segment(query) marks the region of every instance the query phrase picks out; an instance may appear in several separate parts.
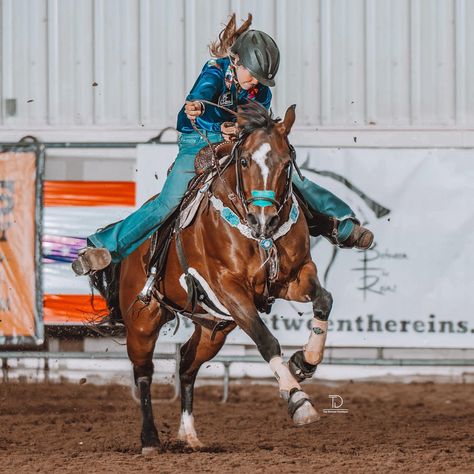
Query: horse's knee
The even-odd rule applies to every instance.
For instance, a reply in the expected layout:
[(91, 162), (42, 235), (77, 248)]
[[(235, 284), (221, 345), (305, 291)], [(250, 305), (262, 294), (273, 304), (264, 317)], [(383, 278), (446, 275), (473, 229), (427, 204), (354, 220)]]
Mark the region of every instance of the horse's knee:
[(156, 331), (156, 327), (153, 325), (144, 323), (144, 324), (140, 323), (142, 324), (135, 325), (133, 331), (139, 339), (140, 338), (151, 338), (155, 335)]
[(331, 293), (325, 289), (323, 287), (319, 286), (316, 297), (313, 301), (313, 310), (314, 316), (318, 319), (323, 321), (327, 321), (329, 317), (330, 312), (332, 308), (333, 300)]
[(130, 359), (134, 366), (146, 368), (143, 370), (149, 370), (148, 367), (151, 367), (151, 374), (153, 371), (153, 365), (152, 361), (157, 335), (156, 331), (152, 331), (148, 328), (144, 326), (135, 326), (132, 330), (128, 330), (127, 335), (127, 351)]
[(258, 316), (250, 322), (246, 328), (242, 326), (243, 328), (255, 343), (260, 353), (266, 362), (270, 362), (273, 357), (281, 355), (281, 349), (278, 341), (269, 330), (263, 321)]

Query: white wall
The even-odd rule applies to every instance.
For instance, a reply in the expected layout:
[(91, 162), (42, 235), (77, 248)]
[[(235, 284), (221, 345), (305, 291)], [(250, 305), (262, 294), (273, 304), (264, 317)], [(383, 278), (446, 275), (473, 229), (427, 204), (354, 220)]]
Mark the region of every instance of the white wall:
[[(208, 55), (206, 45), (215, 38), (226, 16), (233, 10), (242, 18), (250, 11), (254, 13), (254, 26), (274, 36), (282, 50), (281, 68), (275, 93), (274, 108), (281, 115), (292, 102), (297, 104), (299, 134), (294, 135), (299, 143), (329, 146), (353, 143), (353, 130), (370, 133), (367, 140), (376, 146), (434, 146), (473, 146), (474, 112), (474, 29), (467, 27), (474, 22), (474, 1), (463, 0), (82, 0), (0, 0), (1, 27), (0, 96), (0, 140), (16, 139), (29, 129), (45, 140), (72, 139), (145, 139), (161, 128), (174, 125), (177, 111)], [(16, 99), (16, 114), (8, 114), (7, 99)], [(440, 138), (438, 131), (449, 131), (458, 130)]]

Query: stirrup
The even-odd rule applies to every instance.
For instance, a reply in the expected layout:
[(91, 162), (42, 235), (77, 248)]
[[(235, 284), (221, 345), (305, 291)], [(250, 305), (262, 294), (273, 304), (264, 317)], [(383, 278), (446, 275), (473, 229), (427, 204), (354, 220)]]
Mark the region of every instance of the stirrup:
[(86, 247), (86, 248), (80, 250), (77, 259), (72, 262), (72, 269), (75, 274), (79, 276), (92, 274), (107, 267), (111, 263), (112, 259), (109, 251), (105, 248)]

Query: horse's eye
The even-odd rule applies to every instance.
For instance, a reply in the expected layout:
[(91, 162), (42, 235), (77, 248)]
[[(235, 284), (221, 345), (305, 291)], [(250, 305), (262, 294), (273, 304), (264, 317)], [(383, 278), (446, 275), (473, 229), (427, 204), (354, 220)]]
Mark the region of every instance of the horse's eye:
[(248, 163), (248, 161), (244, 158), (241, 159), (241, 164), (243, 167), (247, 167)]

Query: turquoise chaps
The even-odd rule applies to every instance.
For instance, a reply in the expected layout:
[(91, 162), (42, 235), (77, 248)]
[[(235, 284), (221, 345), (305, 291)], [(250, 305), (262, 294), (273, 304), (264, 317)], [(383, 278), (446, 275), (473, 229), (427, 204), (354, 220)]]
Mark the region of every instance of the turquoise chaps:
[[(88, 237), (88, 244), (96, 247), (107, 248), (110, 252), (114, 263), (119, 262), (135, 250), (158, 229), (161, 223), (178, 207), (191, 179), (195, 176), (194, 159), (197, 152), (206, 145), (206, 141), (196, 132), (190, 133), (181, 133), (178, 140), (179, 151), (173, 167), (158, 197), (145, 203), (138, 209), (123, 220), (93, 234)], [(319, 213), (334, 217), (340, 221), (338, 227), (338, 239), (341, 243), (348, 238), (354, 226), (353, 219), (355, 215), (348, 205), (330, 192), (307, 179), (301, 180), (298, 175), (294, 173), (293, 182), (312, 208)], [(207, 132), (207, 137), (212, 143), (222, 141), (222, 134), (213, 132)]]

